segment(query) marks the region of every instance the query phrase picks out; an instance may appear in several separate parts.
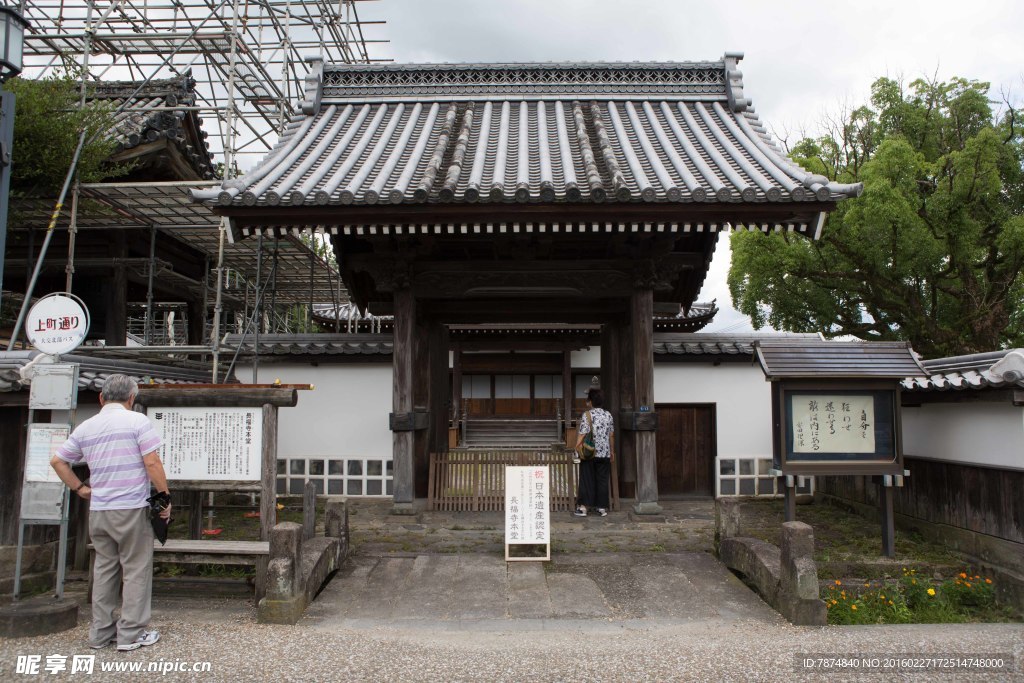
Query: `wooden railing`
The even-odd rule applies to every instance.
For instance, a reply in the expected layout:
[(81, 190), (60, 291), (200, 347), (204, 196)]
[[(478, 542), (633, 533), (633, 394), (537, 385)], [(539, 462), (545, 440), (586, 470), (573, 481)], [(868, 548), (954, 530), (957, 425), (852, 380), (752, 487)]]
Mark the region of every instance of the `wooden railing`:
[(518, 449), (492, 450), (452, 449), (445, 453), (431, 453), (429, 462), (428, 509), (442, 511), (504, 511), (505, 466), (546, 465), (550, 466), (550, 511), (570, 511), (575, 507), (578, 468), (573, 462), (573, 451), (557, 446), (550, 449)]

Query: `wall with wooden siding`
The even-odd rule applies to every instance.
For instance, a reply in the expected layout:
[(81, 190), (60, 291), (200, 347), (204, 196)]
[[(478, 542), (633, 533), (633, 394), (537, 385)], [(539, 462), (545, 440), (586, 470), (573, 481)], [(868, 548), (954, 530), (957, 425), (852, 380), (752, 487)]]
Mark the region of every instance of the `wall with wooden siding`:
[(765, 381), (764, 374), (758, 366), (745, 363), (727, 363), (717, 366), (710, 364), (685, 363), (673, 364), (656, 362), (654, 374), (654, 394), (656, 403), (715, 404), (717, 417), (717, 456), (722, 457), (737, 457), (772, 456), (772, 425), (770, 384)]
[(904, 454), (941, 460), (1020, 469), (1024, 470), (1024, 407), (1014, 406), (1010, 403), (985, 402), (981, 403), (951, 403), (925, 404), (919, 407), (904, 407), (902, 413)]
[[(904, 461), (911, 474), (902, 488), (897, 488), (894, 505), (896, 513), (934, 524), (948, 525), (1018, 543), (1024, 542), (1024, 470), (1011, 470), (948, 462), (907, 456)], [(864, 477), (818, 477), (817, 482), (820, 492), (853, 501), (878, 506), (877, 486)]]

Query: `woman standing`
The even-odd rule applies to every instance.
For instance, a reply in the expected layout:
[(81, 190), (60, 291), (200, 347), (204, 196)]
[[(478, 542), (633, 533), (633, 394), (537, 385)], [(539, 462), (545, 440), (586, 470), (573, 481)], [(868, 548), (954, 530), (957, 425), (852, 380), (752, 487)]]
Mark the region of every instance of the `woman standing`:
[(600, 517), (606, 516), (609, 505), (609, 479), (611, 458), (614, 447), (614, 427), (612, 415), (603, 408), (603, 396), (600, 389), (590, 388), (587, 397), (587, 411), (580, 419), (576, 449), (578, 453), (586, 435), (593, 431), (595, 450), (594, 458), (581, 461), (577, 505), (574, 516), (584, 517), (588, 515), (588, 510), (594, 509)]

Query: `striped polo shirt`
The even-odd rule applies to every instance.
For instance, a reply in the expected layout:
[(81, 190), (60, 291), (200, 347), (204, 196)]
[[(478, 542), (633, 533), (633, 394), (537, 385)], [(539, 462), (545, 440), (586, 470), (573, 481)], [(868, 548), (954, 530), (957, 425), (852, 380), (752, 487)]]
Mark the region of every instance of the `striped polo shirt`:
[(108, 402), (97, 415), (85, 421), (75, 429), (68, 439), (56, 452), (57, 457), (73, 465), (84, 461), (89, 467), (91, 488), (90, 511), (135, 509), (148, 507), (149, 480), (142, 457), (160, 447), (162, 442), (145, 415), (125, 409), (122, 404)]

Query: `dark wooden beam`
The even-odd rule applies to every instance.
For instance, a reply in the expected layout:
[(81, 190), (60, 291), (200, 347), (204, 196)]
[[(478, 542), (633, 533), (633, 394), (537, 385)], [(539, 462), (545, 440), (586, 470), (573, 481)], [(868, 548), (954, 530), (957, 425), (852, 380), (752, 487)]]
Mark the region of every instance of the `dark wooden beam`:
[[(394, 347), (392, 356), (393, 378), (393, 411), (396, 416), (409, 414), (414, 411), (415, 348), (416, 304), (412, 289), (405, 287), (394, 292)], [(414, 486), (414, 460), (415, 438), (413, 431), (393, 431), (393, 489), (394, 511), (399, 514), (412, 514), (415, 491)]]
[[(652, 338), (653, 334), (653, 291), (642, 287), (634, 290), (631, 302), (631, 330), (633, 342), (635, 401), (637, 412), (654, 412), (653, 356)], [(640, 430), (634, 432), (637, 468), (637, 483), (634, 510), (637, 514), (658, 514), (662, 510), (658, 504), (657, 475), (657, 463), (654, 431)]]

